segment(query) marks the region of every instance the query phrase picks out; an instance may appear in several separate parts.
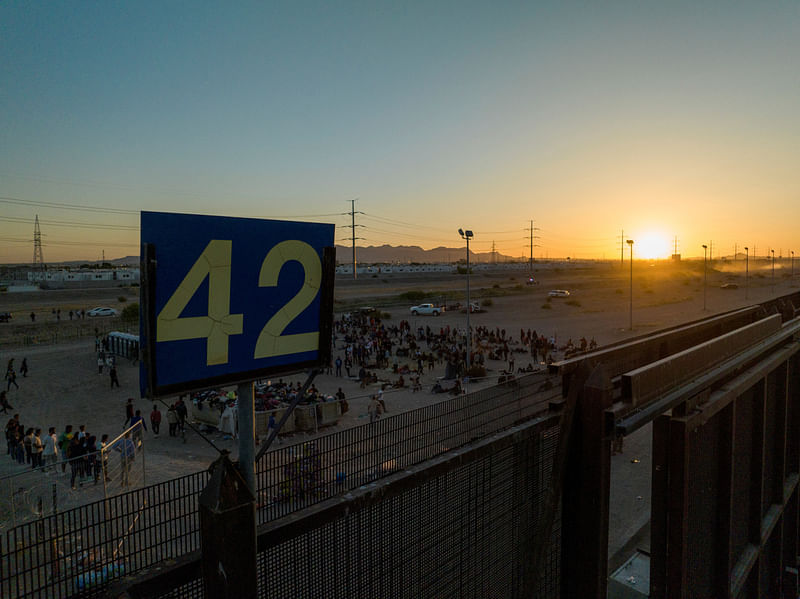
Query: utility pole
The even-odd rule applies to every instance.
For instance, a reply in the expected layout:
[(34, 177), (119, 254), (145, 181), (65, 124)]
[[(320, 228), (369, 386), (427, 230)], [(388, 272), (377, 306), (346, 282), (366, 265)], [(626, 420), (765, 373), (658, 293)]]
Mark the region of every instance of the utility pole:
[(625, 266), (624, 265), (624, 249), (626, 242), (625, 236), (624, 233), (624, 228), (621, 232), (620, 240), (621, 239), (620, 245), (621, 257), (621, 267)]
[(363, 226), (355, 224), (355, 215), (361, 211), (355, 211), (354, 203), (357, 199), (349, 200), (351, 203), (351, 209), (350, 213), (351, 217), (351, 225), (346, 225), (344, 226), (352, 228), (352, 252), (353, 274), (353, 280), (357, 279), (357, 270), (356, 247), (356, 240), (361, 238), (356, 236), (356, 227)]
[(738, 254), (738, 245), (739, 244), (735, 243), (734, 250), (734, 262), (738, 261), (737, 260)]

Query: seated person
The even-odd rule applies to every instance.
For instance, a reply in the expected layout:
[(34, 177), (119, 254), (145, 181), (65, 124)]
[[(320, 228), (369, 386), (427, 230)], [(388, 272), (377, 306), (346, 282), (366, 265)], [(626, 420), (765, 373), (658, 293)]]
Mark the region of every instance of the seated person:
[(398, 388), (403, 388), (405, 385), (405, 381), (403, 375), (401, 374), (398, 380), (393, 385), (393, 387)]

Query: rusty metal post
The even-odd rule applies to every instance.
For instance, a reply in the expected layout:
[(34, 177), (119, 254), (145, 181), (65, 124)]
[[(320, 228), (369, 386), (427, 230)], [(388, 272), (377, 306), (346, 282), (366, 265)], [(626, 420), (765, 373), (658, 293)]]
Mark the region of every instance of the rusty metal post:
[(671, 417), (667, 415), (661, 415), (653, 421), (652, 440), (651, 532), (650, 537), (651, 558), (650, 567), (650, 599), (666, 599), (667, 564), (668, 504), (669, 478), (668, 474), (669, 458), (669, 439)]
[(611, 441), (614, 431), (606, 430), (605, 412), (611, 405), (613, 386), (603, 365), (595, 368), (587, 380), (578, 398), (564, 477), (562, 500), (562, 525), (561, 596), (591, 599), (606, 599), (607, 589), (609, 504)]
[(201, 558), (205, 596), (226, 599), (256, 599), (257, 589), (255, 499), (247, 484), (246, 480), (224, 452), (210, 467), (211, 476), (207, 485), (201, 494), (199, 502), (202, 554)]

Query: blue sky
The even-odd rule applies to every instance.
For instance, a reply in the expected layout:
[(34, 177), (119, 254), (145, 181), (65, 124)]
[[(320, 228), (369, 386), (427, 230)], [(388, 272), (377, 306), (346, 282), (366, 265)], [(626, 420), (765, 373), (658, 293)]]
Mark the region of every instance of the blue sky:
[[(341, 242), (348, 236), (350, 199), (358, 198), (360, 245), (460, 246), (458, 227), (475, 230), (474, 250), (527, 256), (530, 219), (539, 227), (536, 252), (544, 256), (615, 257), (621, 229), (634, 238), (670, 240), (677, 235), (681, 253), (702, 256), (701, 244), (711, 241), (725, 254), (745, 245), (799, 252), (800, 188), (797, 175), (800, 141), (800, 5), (796, 2), (406, 3), (3, 2), (0, 11), (0, 263), (31, 260), (33, 217), (40, 216), (47, 260), (137, 254), (139, 209), (334, 222)], [(76, 206), (109, 208), (117, 211), (75, 210)]]

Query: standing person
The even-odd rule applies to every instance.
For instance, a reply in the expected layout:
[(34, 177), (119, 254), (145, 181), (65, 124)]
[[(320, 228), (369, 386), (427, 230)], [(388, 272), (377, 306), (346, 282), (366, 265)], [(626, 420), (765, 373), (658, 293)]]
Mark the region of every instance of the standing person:
[(83, 467), (84, 469), (84, 448), (81, 442), (75, 434), (70, 440), (67, 451), (67, 458), (69, 459), (71, 468), (71, 479), (70, 484), (72, 489), (76, 489), (75, 480), (77, 476), (83, 479), (84, 475)]
[(131, 422), (134, 416), (134, 411), (133, 398), (128, 398), (125, 407), (125, 416), (126, 414), (125, 420), (123, 424), (123, 429), (127, 428), (129, 422)]
[[(97, 363), (98, 369), (98, 374), (101, 375), (103, 374), (103, 368), (105, 364), (105, 359), (104, 355), (102, 351), (98, 351)], [(99, 347), (99, 339), (96, 338), (96, 346)]]
[(112, 363), (110, 367), (109, 373), (110, 377), (110, 387), (112, 388), (116, 385), (119, 389), (120, 385), (118, 378), (116, 366)]
[(142, 430), (147, 431), (146, 425), (144, 419), (141, 414), (141, 410), (136, 410), (135, 414), (130, 423), (130, 428), (133, 428), (140, 424), (141, 424), (141, 428), (134, 428), (133, 438), (136, 446), (141, 445), (143, 435)]
[(141, 414), (141, 410), (136, 410), (134, 415), (131, 419), (130, 424), (130, 428), (135, 426), (141, 422), (142, 429), (146, 431), (147, 430), (145, 422), (143, 417)]
[(21, 363), (20, 372), (23, 376), (24, 379), (27, 375), (27, 373), (29, 370), (27, 362), (27, 358), (25, 357)]
[[(268, 437), (272, 435), (277, 429), (277, 423), (275, 417), (275, 412), (270, 412), (268, 424)], [(281, 442), (280, 437), (276, 433), (275, 440), (280, 444)]]
[(44, 468), (45, 472), (49, 473), (51, 469), (55, 469), (55, 465), (58, 458), (58, 442), (55, 427), (50, 427), (47, 435), (44, 441), (43, 454)]
[(9, 403), (7, 399), (7, 391), (3, 390), (0, 393), (0, 407), (3, 413), (8, 413), (8, 410), (14, 408)]
[(161, 413), (158, 408), (157, 404), (153, 404), (153, 410), (150, 415), (151, 426), (155, 436), (158, 436), (162, 417)]
[(15, 433), (16, 461), (21, 465), (25, 465), (24, 434), (24, 427), (21, 423), (17, 417), (18, 424)]
[(340, 386), (337, 392), (335, 395), (336, 399), (340, 402), (341, 410), (342, 414), (346, 413), (349, 409), (348, 401), (346, 401), (345, 394)]
[(342, 361), (341, 356), (337, 356), (335, 363), (335, 376), (337, 377), (341, 377), (342, 375), (342, 366), (343, 362)]
[(65, 473), (68, 459), (68, 452), (69, 446), (73, 437), (72, 429), (72, 425), (66, 425), (64, 432), (61, 433), (58, 438), (58, 443), (61, 455), (61, 461), (62, 473)]
[(169, 436), (176, 436), (176, 431), (178, 423), (178, 416), (176, 411), (175, 404), (171, 404), (167, 412), (167, 420), (169, 427)]
[(346, 354), (344, 365), (347, 377), (351, 379), (351, 374), (350, 370), (352, 366), (352, 359), (351, 359), (349, 354)]
[(5, 428), (5, 432), (7, 445), (7, 453), (14, 460), (16, 453), (16, 442), (17, 420), (14, 418), (10, 418)]
[(43, 443), (41, 437), (41, 429), (37, 428), (32, 439), (32, 470), (42, 466), (42, 461)]
[(185, 424), (188, 413), (187, 409), (182, 397), (179, 397), (178, 401), (176, 402), (175, 407), (178, 418), (178, 427), (181, 433), (181, 434), (185, 433)]
[(16, 373), (12, 365), (7, 371), (5, 377), (8, 382), (7, 387), (7, 391), (11, 391), (10, 390), (12, 384), (19, 390), (19, 386), (16, 380)]
[(368, 412), (370, 416), (370, 424), (374, 423), (380, 416), (381, 406), (376, 395), (372, 395), (368, 407)]
[(121, 486), (129, 486), (129, 473), (131, 465), (135, 457), (136, 451), (134, 442), (130, 439), (128, 434), (126, 433), (124, 437), (115, 442), (113, 446), (113, 450), (120, 452), (121, 464)]
[(95, 486), (99, 479), (99, 461), (97, 453), (96, 440), (96, 436), (90, 435), (87, 439), (85, 444), (86, 460), (86, 478), (93, 478)]
[(23, 443), (25, 454), (25, 461), (27, 464), (31, 464), (33, 460), (33, 446), (34, 428), (29, 428), (25, 431), (25, 435), (23, 439)]

